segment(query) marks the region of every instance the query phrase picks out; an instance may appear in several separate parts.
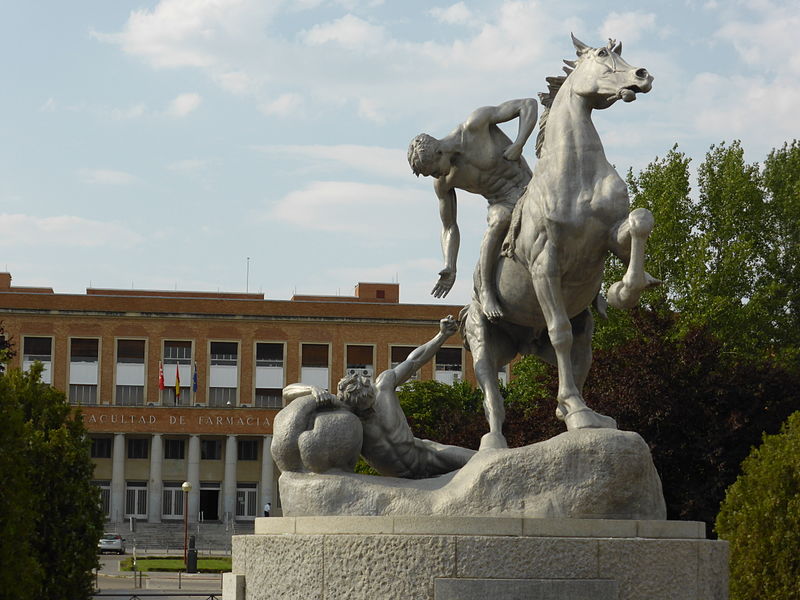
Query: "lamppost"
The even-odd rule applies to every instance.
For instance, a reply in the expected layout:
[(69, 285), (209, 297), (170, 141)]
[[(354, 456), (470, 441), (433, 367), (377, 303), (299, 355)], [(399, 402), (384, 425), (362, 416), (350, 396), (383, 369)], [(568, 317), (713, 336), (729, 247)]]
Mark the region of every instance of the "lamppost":
[(187, 565), (188, 547), (188, 495), (192, 488), (192, 484), (187, 481), (181, 485), (181, 488), (184, 493), (184, 560), (185, 567)]

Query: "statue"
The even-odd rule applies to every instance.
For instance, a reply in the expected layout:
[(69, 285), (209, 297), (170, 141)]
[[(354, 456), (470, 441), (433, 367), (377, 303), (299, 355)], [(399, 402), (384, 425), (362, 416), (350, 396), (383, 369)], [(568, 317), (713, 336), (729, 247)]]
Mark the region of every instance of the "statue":
[(450, 315), (440, 321), (440, 331), (434, 338), (410, 353), (407, 359), (394, 368), (380, 373), (373, 384), (366, 378), (356, 374), (345, 377), (339, 382), (336, 396), (314, 386), (298, 383), (284, 388), (283, 396), (288, 405), (275, 417), (272, 453), (281, 471), (324, 473), (330, 471), (352, 471), (360, 453), (370, 465), (383, 475), (413, 479), (431, 477), (459, 469), (475, 454), (474, 450), (414, 438), (398, 400), (396, 388), (406, 382), (424, 364), (431, 360), (442, 344), (457, 331), (457, 322)]
[[(489, 201), (489, 223), (474, 276), (474, 295), (458, 319), (465, 345), (471, 351), (489, 425), (478, 452), (414, 438), (394, 391), (425, 363), (457, 329), (452, 317), (441, 320), (439, 333), (396, 368), (381, 373), (373, 384), (356, 376), (341, 380), (336, 396), (309, 385), (293, 384), (283, 391), (288, 404), (274, 419), (272, 454), (281, 471), (280, 484), (285, 515), (481, 515), (561, 518), (664, 519), (666, 512), (661, 485), (646, 442), (635, 432), (617, 431), (614, 419), (592, 411), (583, 401), (582, 390), (591, 362), (592, 304), (605, 311), (600, 291), (607, 252), (618, 255), (628, 267), (623, 278), (608, 289), (608, 302), (621, 309), (635, 306), (643, 290), (660, 283), (644, 271), (644, 244), (654, 225), (648, 210), (630, 210), (626, 185), (606, 159), (591, 117), (592, 110), (607, 108), (620, 99), (628, 103), (651, 89), (653, 78), (645, 69), (630, 66), (621, 58), (621, 44), (590, 48), (573, 37), (579, 60), (567, 62), (566, 77), (548, 77), (549, 93), (540, 95), (544, 107), (537, 142), (538, 162), (532, 175), (520, 152), (537, 118), (532, 100), (517, 100), (475, 111), (466, 122), (441, 141), (422, 134), (412, 141), (408, 158), (415, 173), (436, 177), (434, 186), (442, 207), (444, 266), (433, 294), (444, 297), (453, 285), (459, 232), (455, 224), (455, 187), (483, 194)], [(496, 373), (518, 353), (533, 354), (558, 366), (559, 380), (556, 415), (566, 422), (567, 431), (549, 440), (508, 450), (502, 432), (504, 410)], [(519, 135), (514, 143), (497, 128), (497, 123), (520, 117)], [(352, 473), (360, 454), (386, 478)]]
[(497, 292), (503, 315), (502, 321), (487, 319), (481, 295), (485, 270), (480, 262), (475, 270), (475, 291), (472, 302), (462, 311), (465, 342), (473, 354), (475, 372), (483, 397), (490, 431), (482, 438), (481, 448), (506, 448), (502, 430), (505, 410), (495, 374), (517, 354), (533, 354), (558, 367), (559, 384), (556, 414), (570, 430), (586, 428), (617, 428), (614, 420), (590, 410), (582, 399), (582, 388), (590, 367), (593, 320), (589, 307), (593, 302), (601, 311), (605, 310), (600, 292), (606, 255), (611, 251), (628, 266), (623, 279), (608, 289), (608, 303), (618, 308), (631, 308), (637, 303), (643, 290), (660, 283), (644, 271), (644, 246), (654, 224), (651, 212), (640, 208), (631, 213), (626, 185), (605, 157), (602, 144), (590, 116), (594, 109), (606, 109), (619, 100), (630, 102), (651, 89), (653, 78), (646, 69), (630, 66), (621, 56), (622, 45), (610, 40), (606, 46), (592, 48), (572, 37), (578, 61), (566, 61), (565, 76), (547, 78), (550, 92), (539, 95), (545, 108), (537, 138), (538, 160), (530, 183), (515, 207), (514, 224), (510, 230), (506, 253), (498, 258), (495, 266)]
[[(408, 152), (408, 160), (414, 174), (434, 177), (434, 189), (438, 198), (442, 228), (441, 242), (445, 266), (439, 273), (439, 278), (431, 293), (438, 298), (447, 296), (455, 281), (460, 236), (456, 218), (456, 188), (484, 196), (489, 203), (487, 221), (488, 227), (481, 244), (479, 262), (480, 282), (489, 282), (477, 291), (481, 309), (487, 318), (494, 320), (504, 316), (494, 287), (496, 260), (510, 223), (514, 206), (531, 179), (531, 170), (521, 154), (525, 143), (533, 131), (537, 117), (537, 105), (535, 99), (519, 99), (477, 109), (451, 133), (439, 141), (423, 132), (411, 141)], [(519, 118), (518, 136), (513, 143), (496, 124)]]

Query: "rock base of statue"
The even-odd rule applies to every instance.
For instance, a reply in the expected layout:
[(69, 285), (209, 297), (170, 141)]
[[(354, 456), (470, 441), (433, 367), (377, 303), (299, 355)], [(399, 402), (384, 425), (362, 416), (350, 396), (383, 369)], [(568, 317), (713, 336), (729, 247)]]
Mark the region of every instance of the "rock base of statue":
[(501, 517), (284, 517), (256, 519), (255, 534), (233, 537), (233, 572), (225, 575), (226, 600), (419, 600), (700, 600), (723, 600), (728, 598), (728, 543), (705, 539), (704, 523), (669, 521), (583, 519), (540, 519)]
[(518, 517), (664, 520), (666, 512), (660, 479), (653, 464), (648, 446), (638, 434), (614, 429), (582, 429), (563, 433), (546, 441), (519, 448), (480, 451), (459, 471), (432, 478), (415, 480), (332, 472), (323, 474), (286, 472), (282, 474), (279, 482), (284, 516), (384, 516), (399, 515), (452, 516), (505, 516)]

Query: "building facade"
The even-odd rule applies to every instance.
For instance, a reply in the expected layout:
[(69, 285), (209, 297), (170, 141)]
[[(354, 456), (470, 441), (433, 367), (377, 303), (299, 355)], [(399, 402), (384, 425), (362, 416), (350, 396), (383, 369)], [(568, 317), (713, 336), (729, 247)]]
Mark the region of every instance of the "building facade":
[[(401, 304), (398, 284), (358, 283), (354, 297), (296, 296), (287, 301), (265, 300), (263, 294), (90, 289), (84, 294), (57, 294), (50, 288), (13, 287), (10, 273), (0, 273), (0, 321), (17, 354), (10, 366), (28, 369), (36, 360), (43, 364), (43, 380), (66, 393), (70, 403), (80, 408), (91, 437), (96, 482), (102, 492), (103, 508), (109, 521), (115, 524), (133, 517), (151, 522), (183, 521), (185, 511), (190, 521), (247, 521), (261, 515), (267, 502), (280, 514), (276, 470), (270, 452), (273, 417), (281, 407), (281, 389), (297, 380), (333, 390), (339, 378), (354, 371), (370, 377), (403, 361), (411, 350), (435, 336), (440, 318), (460, 311), (458, 306)], [(472, 367), (456, 334), (415, 377), (451, 383), (463, 377), (474, 382)], [(180, 487), (185, 480), (193, 486), (186, 497)]]

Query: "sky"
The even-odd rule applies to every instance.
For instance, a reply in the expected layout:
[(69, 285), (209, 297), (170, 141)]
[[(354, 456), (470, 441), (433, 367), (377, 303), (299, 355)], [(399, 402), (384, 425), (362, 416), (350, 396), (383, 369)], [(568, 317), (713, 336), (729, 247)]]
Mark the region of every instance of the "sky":
[[(461, 238), (457, 283), (446, 300), (429, 296), (442, 266), (438, 204), (430, 178), (414, 178), (405, 158), (409, 141), (421, 131), (442, 138), (477, 108), (545, 91), (545, 77), (561, 74), (562, 59), (575, 58), (570, 33), (593, 47), (618, 38), (628, 63), (648, 69), (655, 78), (651, 93), (593, 114), (608, 157), (621, 174), (641, 169), (676, 144), (698, 165), (712, 144), (740, 139), (750, 162), (762, 161), (771, 149), (800, 136), (800, 56), (795, 39), (800, 28), (800, 3), (794, 1), (561, 1), (315, 0), (33, 0), (26, 2), (0, 0), (0, 74), (4, 90), (0, 97), (0, 267), (12, 273), (14, 285), (47, 286), (60, 293), (83, 293), (87, 287), (264, 293), (269, 299), (288, 299), (294, 294), (352, 295), (356, 282), (400, 282), (401, 302), (459, 304), (470, 301), (471, 278), (485, 224), (486, 200), (458, 191)], [(534, 166), (533, 137), (523, 155)], [(505, 129), (514, 138), (515, 122)]]

